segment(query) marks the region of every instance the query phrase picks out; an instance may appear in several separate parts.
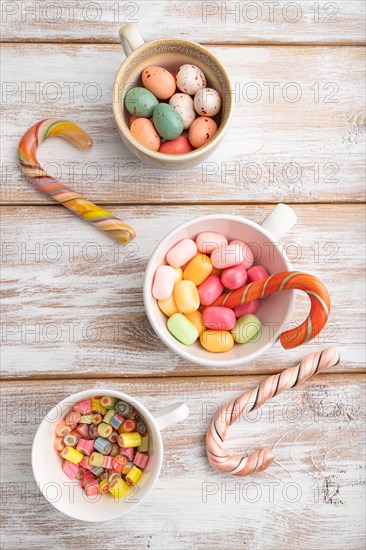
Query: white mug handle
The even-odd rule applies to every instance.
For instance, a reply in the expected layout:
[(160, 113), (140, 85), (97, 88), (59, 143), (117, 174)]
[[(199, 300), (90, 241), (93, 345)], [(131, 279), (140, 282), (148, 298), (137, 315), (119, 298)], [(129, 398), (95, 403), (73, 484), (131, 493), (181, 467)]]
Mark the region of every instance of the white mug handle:
[(156, 422), (160, 430), (164, 430), (170, 426), (183, 420), (188, 416), (190, 412), (188, 406), (184, 403), (178, 403), (169, 405), (159, 410), (151, 413)]
[(296, 214), (292, 208), (285, 204), (281, 203), (276, 206), (265, 220), (260, 225), (269, 232), (273, 236), (276, 241), (280, 241), (283, 236), (296, 224), (297, 220)]
[(145, 43), (136, 25), (132, 24), (124, 24), (119, 30), (119, 35), (121, 43), (125, 53), (126, 57), (134, 50), (141, 46), (141, 45)]

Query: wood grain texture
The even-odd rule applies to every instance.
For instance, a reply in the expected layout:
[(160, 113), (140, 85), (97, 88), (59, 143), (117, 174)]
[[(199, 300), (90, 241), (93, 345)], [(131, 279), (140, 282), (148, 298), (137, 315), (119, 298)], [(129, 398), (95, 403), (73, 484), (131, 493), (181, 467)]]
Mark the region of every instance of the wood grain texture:
[[(57, 549), (77, 550), (80, 546), (80, 537), (86, 537), (85, 549), (114, 548), (185, 550), (247, 548), (273, 550), (278, 548), (320, 550), (361, 550), (364, 546), (364, 447), (365, 375), (345, 375), (321, 374), (304, 386), (285, 393), (263, 407), (260, 416), (253, 412), (230, 429), (228, 448), (240, 452), (250, 452), (265, 445), (273, 447), (277, 462), (267, 472), (240, 479), (221, 475), (210, 468), (205, 455), (204, 437), (213, 415), (221, 403), (258, 384), (263, 378), (254, 376), (189, 378), (147, 381), (121, 379), (110, 381), (73, 380), (38, 383), (27, 381), (2, 384), (2, 500), (3, 550), (23, 548), (49, 548), (50, 536), (57, 534)], [(190, 408), (190, 417), (176, 427), (164, 431), (165, 457), (162, 472), (155, 488), (141, 505), (125, 518), (93, 527), (91, 537), (91, 526), (62, 516), (38, 493), (31, 472), (31, 443), (38, 425), (50, 408), (65, 397), (80, 390), (107, 386), (124, 391), (139, 399), (152, 411), (172, 402), (186, 401)]]
[(96, 202), (123, 204), (136, 203), (206, 203), (331, 202), (362, 202), (365, 198), (364, 150), (365, 146), (364, 81), (364, 49), (351, 47), (271, 47), (213, 46), (212, 50), (226, 66), (232, 78), (235, 101), (234, 117), (230, 128), (218, 150), (205, 163), (189, 170), (172, 172), (153, 169), (141, 163), (123, 145), (116, 128), (111, 109), (111, 86), (123, 55), (118, 45), (18, 45), (4, 46), (3, 61), (3, 79), (4, 139), (1, 182), (1, 199), (4, 204), (46, 204), (50, 200), (34, 190), (21, 174), (16, 158), (16, 149), (20, 136), (39, 119), (56, 116), (67, 118), (79, 124), (93, 136), (94, 144), (91, 151), (82, 153), (60, 139), (48, 140), (41, 148), (39, 157), (49, 172)]
[[(295, 269), (316, 274), (327, 286), (333, 301), (329, 323), (316, 341), (292, 351), (284, 351), (279, 344), (255, 362), (240, 367), (217, 370), (193, 365), (175, 355), (163, 345), (153, 332), (145, 315), (142, 296), (142, 285), (145, 266), (157, 243), (172, 229), (183, 222), (203, 214), (226, 213), (242, 215), (260, 223), (271, 210), (271, 206), (202, 206), (160, 206), (113, 207), (109, 210), (130, 223), (137, 231), (136, 239), (124, 247), (78, 219), (61, 207), (2, 207), (3, 227), (3, 348), (2, 377), (50, 376), (55, 377), (82, 376), (110, 377), (159, 375), (197, 375), (271, 372), (278, 371), (302, 358), (305, 353), (333, 344), (340, 345), (342, 361), (335, 371), (363, 370), (365, 336), (362, 297), (364, 290), (364, 266), (363, 243), (364, 210), (361, 205), (299, 205), (295, 207), (299, 222), (282, 241)], [(301, 294), (297, 300), (294, 321), (299, 322), (306, 317), (309, 305), (305, 297)]]
[(3, 40), (27, 42), (93, 42), (114, 43), (118, 41), (118, 27), (125, 23), (136, 23), (146, 41), (162, 37), (177, 37), (205, 43), (289, 44), (362, 44), (364, 40), (364, 25), (365, 5), (362, 0), (353, 0), (329, 2), (325, 0), (288, 2), (283, 0), (275, 2), (220, 0), (151, 0), (117, 1), (101, 0), (86, 3), (79, 0), (71, 2), (48, 2), (3, 0)]

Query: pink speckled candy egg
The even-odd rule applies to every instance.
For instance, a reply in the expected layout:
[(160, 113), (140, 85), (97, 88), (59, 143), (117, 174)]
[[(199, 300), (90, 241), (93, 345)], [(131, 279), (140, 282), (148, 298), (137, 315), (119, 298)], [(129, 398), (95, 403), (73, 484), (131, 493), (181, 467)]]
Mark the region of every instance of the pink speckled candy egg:
[(247, 279), (247, 272), (242, 262), (241, 264), (224, 269), (221, 275), (221, 281), (224, 286), (225, 287), (230, 290), (235, 290), (243, 286)]
[(174, 109), (178, 111), (181, 116), (183, 120), (185, 130), (189, 129), (189, 128), (196, 117), (196, 113), (194, 107), (193, 99), (190, 95), (183, 93), (176, 93), (170, 98), (169, 103)]
[(194, 98), (194, 107), (196, 111), (199, 115), (213, 117), (220, 111), (221, 107), (221, 98), (219, 93), (215, 89), (209, 88), (203, 88), (197, 92)]
[(223, 293), (224, 287), (220, 279), (217, 275), (210, 275), (205, 281), (198, 286), (198, 291), (201, 305), (205, 306), (209, 306)]
[(163, 68), (158, 66), (149, 66), (144, 69), (142, 73), (142, 80), (144, 87), (154, 94), (156, 98), (161, 100), (165, 100), (171, 97), (174, 93), (176, 88), (176, 84), (174, 76), (170, 72)]
[(213, 138), (216, 133), (218, 128), (216, 122), (212, 118), (206, 117), (199, 117), (194, 120), (189, 129), (188, 138), (193, 147), (197, 148), (201, 147), (209, 142)]
[(226, 331), (231, 330), (234, 326), (236, 322), (236, 317), (233, 310), (231, 308), (221, 307), (215, 307), (213, 306), (205, 308), (203, 315), (203, 322), (205, 326), (209, 329), (222, 331)]
[(249, 283), (260, 280), (268, 276), (268, 272), (267, 271), (263, 266), (258, 265), (250, 268), (247, 272), (248, 277), (248, 281)]
[(166, 259), (168, 264), (173, 267), (181, 267), (191, 260), (195, 256), (197, 252), (197, 248), (196, 244), (193, 240), (189, 239), (184, 239), (179, 242), (167, 252)]
[(198, 235), (196, 239), (196, 244), (199, 251), (206, 254), (210, 254), (217, 248), (222, 244), (227, 245), (228, 243), (227, 238), (223, 235), (218, 233), (212, 232), (203, 232)]
[(229, 242), (229, 245), (234, 245), (232, 244), (238, 243), (240, 244), (243, 250), (243, 254), (244, 258), (243, 260), (243, 264), (246, 270), (247, 270), (253, 265), (254, 261), (254, 255), (250, 247), (242, 241), (236, 239)]
[(202, 70), (198, 67), (194, 65), (188, 64), (183, 64), (178, 70), (176, 75), (176, 79), (177, 87), (183, 92), (190, 95), (195, 95), (198, 91), (206, 86), (206, 78)]

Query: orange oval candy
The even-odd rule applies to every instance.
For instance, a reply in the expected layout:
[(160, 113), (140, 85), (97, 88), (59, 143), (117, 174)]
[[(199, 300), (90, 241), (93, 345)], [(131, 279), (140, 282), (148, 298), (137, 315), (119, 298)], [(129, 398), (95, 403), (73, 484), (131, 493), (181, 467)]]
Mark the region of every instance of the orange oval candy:
[(163, 68), (158, 66), (149, 66), (144, 69), (142, 73), (142, 80), (144, 87), (154, 94), (158, 99), (163, 100), (170, 98), (174, 94), (176, 87), (176, 82), (174, 76), (170, 72)]
[(132, 124), (130, 129), (131, 133), (135, 138), (138, 141), (144, 146), (153, 151), (158, 151), (160, 146), (160, 138), (153, 124), (149, 119), (143, 118), (137, 118)]
[(188, 137), (190, 142), (193, 147), (198, 148), (204, 145), (210, 141), (217, 131), (217, 124), (213, 119), (209, 117), (204, 117), (202, 116), (195, 119), (191, 125), (189, 131)]
[(198, 254), (193, 258), (191, 259), (185, 268), (183, 272), (183, 280), (190, 280), (197, 286), (204, 282), (211, 273), (213, 268), (210, 258), (204, 254)]
[(215, 353), (220, 353), (228, 351), (233, 347), (234, 343), (233, 337), (229, 331), (206, 330), (201, 333), (200, 338), (200, 342), (202, 346), (208, 351)]

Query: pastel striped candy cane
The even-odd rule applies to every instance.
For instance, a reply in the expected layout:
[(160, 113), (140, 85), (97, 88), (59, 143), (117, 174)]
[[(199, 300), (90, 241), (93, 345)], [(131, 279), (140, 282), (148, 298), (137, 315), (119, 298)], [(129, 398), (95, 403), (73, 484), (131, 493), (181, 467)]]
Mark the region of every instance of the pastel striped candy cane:
[(307, 355), (298, 366), (288, 368), (278, 374), (269, 376), (257, 387), (247, 391), (238, 397), (222, 406), (215, 416), (207, 432), (206, 439), (206, 448), (208, 460), (212, 467), (217, 470), (233, 476), (245, 476), (264, 470), (273, 462), (274, 456), (269, 448), (258, 450), (249, 456), (229, 455), (224, 448), (224, 444), (227, 434), (228, 428), (237, 421), (244, 411), (249, 412), (258, 408), (268, 400), (288, 389), (300, 385), (320, 372), (339, 363), (340, 359), (338, 351), (335, 347), (329, 347), (320, 352)]
[(87, 200), (81, 195), (47, 174), (40, 165), (36, 156), (38, 146), (47, 138), (53, 136), (63, 137), (81, 149), (86, 149), (92, 146), (92, 138), (78, 126), (65, 120), (55, 118), (42, 120), (30, 128), (21, 138), (18, 148), (18, 156), (22, 171), (37, 189), (45, 193), (80, 217), (99, 229), (106, 232), (118, 242), (125, 243), (135, 236), (135, 231), (128, 225), (107, 211)]
[(310, 312), (306, 320), (297, 327), (283, 332), (280, 336), (280, 341), (285, 350), (297, 347), (310, 341), (318, 335), (325, 325), (328, 319), (330, 310), (330, 297), (327, 288), (319, 279), (312, 275), (300, 272), (281, 272), (251, 283), (239, 289), (223, 294), (214, 302), (213, 306), (222, 306), (233, 308), (243, 304), (249, 302), (269, 296), (270, 294), (287, 290), (302, 290), (308, 295), (311, 303), (311, 307)]

